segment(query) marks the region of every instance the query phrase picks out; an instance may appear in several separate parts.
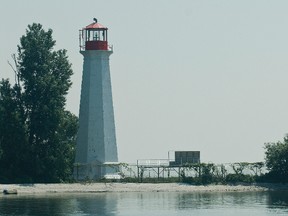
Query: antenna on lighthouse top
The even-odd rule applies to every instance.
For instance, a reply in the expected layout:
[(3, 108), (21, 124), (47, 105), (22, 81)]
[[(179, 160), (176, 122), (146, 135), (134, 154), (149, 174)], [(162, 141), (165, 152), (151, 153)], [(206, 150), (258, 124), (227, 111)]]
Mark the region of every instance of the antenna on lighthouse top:
[(94, 22), (97, 23), (97, 19), (95, 18), (93, 18)]

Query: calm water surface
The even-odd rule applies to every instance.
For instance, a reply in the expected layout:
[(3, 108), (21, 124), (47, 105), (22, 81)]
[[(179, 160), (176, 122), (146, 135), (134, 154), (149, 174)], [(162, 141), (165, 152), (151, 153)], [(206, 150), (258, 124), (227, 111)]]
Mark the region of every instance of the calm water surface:
[(21, 195), (0, 195), (0, 215), (29, 215), (58, 216), (62, 215), (81, 216), (87, 215), (116, 216), (145, 216), (172, 216), (176, 215), (179, 216), (186, 215), (205, 216), (209, 215), (220, 216), (226, 215), (233, 216), (243, 216), (251, 215), (255, 216), (276, 215), (288, 215), (288, 192), (247, 192), (211, 193), (203, 193), (195, 192), (191, 193), (159, 192), (150, 192), (138, 193), (108, 193), (86, 194), (69, 194), (61, 195), (57, 194), (45, 195), (31, 195), (27, 196)]

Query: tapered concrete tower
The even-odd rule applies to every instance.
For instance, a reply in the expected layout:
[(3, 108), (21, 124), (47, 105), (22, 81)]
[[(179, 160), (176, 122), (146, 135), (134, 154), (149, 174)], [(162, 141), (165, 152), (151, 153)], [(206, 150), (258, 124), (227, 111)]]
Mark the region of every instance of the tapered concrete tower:
[(74, 173), (74, 177), (78, 179), (85, 179), (83, 178), (96, 179), (101, 178), (112, 170), (104, 166), (106, 162), (118, 162), (115, 128), (111, 85), (109, 61), (109, 57), (113, 52), (112, 47), (108, 45), (107, 35), (108, 29), (102, 25), (94, 18), (94, 22), (79, 31), (80, 51), (84, 58), (83, 69), (81, 92), (81, 96), (79, 116), (79, 126), (77, 140), (75, 166)]

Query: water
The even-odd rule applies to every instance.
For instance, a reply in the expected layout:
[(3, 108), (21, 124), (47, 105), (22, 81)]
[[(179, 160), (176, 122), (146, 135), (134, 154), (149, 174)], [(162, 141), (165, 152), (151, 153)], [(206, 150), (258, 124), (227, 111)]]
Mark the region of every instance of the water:
[(61, 195), (57, 194), (41, 195), (31, 195), (27, 196), (21, 195), (0, 195), (0, 215), (28, 215), (55, 216), (85, 216), (95, 215), (108, 216), (155, 216), (180, 216), (185, 215), (206, 216), (210, 215), (217, 216), (247, 216), (251, 215), (255, 216), (288, 215), (288, 192), (240, 192), (218, 193), (195, 193), (155, 192), (131, 193), (105, 193), (83, 194), (69, 194)]

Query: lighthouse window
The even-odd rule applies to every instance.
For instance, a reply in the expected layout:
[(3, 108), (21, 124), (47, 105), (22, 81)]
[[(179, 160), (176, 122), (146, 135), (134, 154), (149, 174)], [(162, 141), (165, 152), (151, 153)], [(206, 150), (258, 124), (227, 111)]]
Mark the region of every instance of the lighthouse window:
[(89, 31), (86, 31), (86, 40), (89, 41)]
[(84, 39), (84, 41), (107, 41), (107, 31), (106, 29), (96, 30), (87, 29), (87, 30), (82, 32), (81, 34), (82, 39)]
[(97, 40), (95, 41), (99, 40), (99, 38), (98, 33), (94, 31), (93, 35), (94, 33), (93, 40)]

